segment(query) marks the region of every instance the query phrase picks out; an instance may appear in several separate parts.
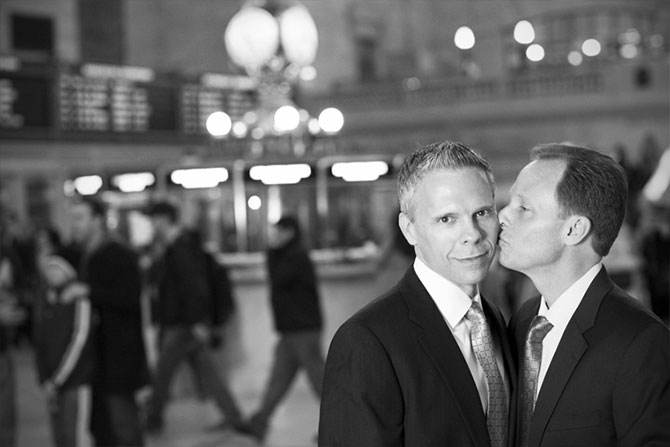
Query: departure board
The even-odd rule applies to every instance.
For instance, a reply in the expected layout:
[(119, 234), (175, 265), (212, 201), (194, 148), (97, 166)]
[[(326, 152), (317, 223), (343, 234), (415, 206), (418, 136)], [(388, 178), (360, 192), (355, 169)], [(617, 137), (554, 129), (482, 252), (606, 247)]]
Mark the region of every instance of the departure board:
[(117, 65), (95, 64), (70, 65), (66, 64), (23, 64), (17, 57), (0, 55), (0, 137), (19, 137), (23, 129), (23, 136), (44, 135), (32, 132), (39, 129), (56, 138), (81, 137), (108, 134), (145, 135), (166, 138), (174, 136), (187, 136), (198, 138), (207, 134), (205, 123), (210, 114), (216, 111), (225, 111), (234, 120), (241, 120), (245, 114), (257, 106), (256, 83), (246, 76), (213, 73), (187, 76), (170, 73), (159, 73), (150, 68)]
[(188, 84), (183, 87), (182, 92), (182, 118), (185, 133), (190, 134), (202, 133), (206, 132), (205, 124), (207, 119), (211, 113), (224, 110), (225, 104), (225, 98), (223, 90), (204, 87), (198, 84)]
[(246, 90), (235, 90), (212, 87), (198, 83), (189, 83), (182, 86), (182, 111), (183, 129), (186, 134), (206, 133), (206, 119), (213, 113), (217, 111), (225, 111), (233, 121), (242, 119), (245, 113), (255, 108), (257, 99), (254, 91)]
[(176, 87), (167, 85), (163, 86), (120, 79), (91, 78), (75, 74), (61, 74), (59, 78), (58, 91), (60, 122), (61, 129), (67, 131), (132, 132), (141, 133), (157, 130), (173, 131), (177, 129)]
[(16, 129), (42, 127), (46, 128), (52, 124), (51, 109), (50, 79), (45, 76), (34, 75), (17, 72), (6, 72), (0, 71), (0, 129)]

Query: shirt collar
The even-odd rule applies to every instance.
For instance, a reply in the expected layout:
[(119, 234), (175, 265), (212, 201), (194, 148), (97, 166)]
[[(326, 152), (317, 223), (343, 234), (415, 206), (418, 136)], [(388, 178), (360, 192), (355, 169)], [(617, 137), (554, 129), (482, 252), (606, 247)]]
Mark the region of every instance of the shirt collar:
[(481, 298), (479, 292), (472, 299), (457, 286), (434, 271), (417, 257), (414, 262), (413, 267), (419, 279), (435, 302), (443, 316), (452, 329), (458, 325), (462, 320), (471, 306), (473, 301), (478, 302), (481, 306)]
[(603, 264), (599, 262), (592, 267), (557, 298), (551, 308), (549, 308), (543, 295), (542, 297), (538, 314), (546, 317), (552, 324), (556, 328), (564, 328), (568, 323), (574, 313), (581, 302), (587, 290), (599, 272)]

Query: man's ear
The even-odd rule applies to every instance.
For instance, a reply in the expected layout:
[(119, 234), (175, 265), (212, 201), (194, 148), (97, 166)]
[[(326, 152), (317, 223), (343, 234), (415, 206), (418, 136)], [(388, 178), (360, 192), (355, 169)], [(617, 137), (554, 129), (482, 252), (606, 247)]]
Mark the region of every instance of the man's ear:
[(591, 233), (592, 223), (590, 219), (584, 216), (578, 215), (572, 215), (565, 221), (563, 235), (566, 245), (574, 246), (578, 245), (588, 238)]
[(413, 246), (416, 244), (416, 240), (414, 236), (414, 231), (413, 224), (409, 217), (404, 212), (400, 212), (398, 218), (398, 224), (400, 229), (408, 243)]

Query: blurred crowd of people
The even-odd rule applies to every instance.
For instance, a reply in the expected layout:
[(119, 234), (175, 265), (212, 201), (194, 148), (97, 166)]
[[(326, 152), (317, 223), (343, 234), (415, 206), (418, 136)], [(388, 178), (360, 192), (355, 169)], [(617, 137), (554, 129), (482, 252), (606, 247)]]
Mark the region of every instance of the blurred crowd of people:
[[(3, 288), (8, 295), (3, 301), (4, 306), (17, 309), (22, 316), (10, 322), (2, 321), (2, 335), (5, 345), (18, 344), (28, 340), (34, 349), (38, 375), (49, 408), (54, 446), (81, 445), (91, 435), (97, 445), (142, 445), (142, 436), (135, 392), (147, 383), (148, 378), (141, 312), (141, 275), (135, 252), (107, 232), (105, 206), (98, 200), (82, 199), (71, 208), (71, 243), (64, 244), (58, 231), (50, 227), (38, 228), (30, 239), (17, 238), (11, 226), (3, 225), (2, 261), (9, 273)], [(1, 419), (10, 421), (3, 431), (3, 445), (14, 446), (16, 401), (13, 397), (2, 402), (8, 416)], [(8, 380), (2, 382), (8, 388), (13, 387), (12, 371), (8, 369)], [(3, 354), (11, 361), (9, 346), (5, 347)]]
[[(206, 250), (198, 232), (181, 226), (177, 206), (167, 201), (152, 203), (146, 211), (155, 231), (152, 245), (136, 251), (120, 237), (107, 230), (106, 209), (99, 199), (84, 197), (71, 204), (68, 241), (53, 227), (38, 228), (27, 237), (13, 215), (3, 215), (0, 279), (0, 445), (10, 447), (16, 444), (16, 400), (11, 347), (27, 343), (34, 351), (37, 371), (51, 422), (53, 444), (57, 447), (86, 445), (105, 446), (144, 446), (146, 435), (160, 433), (164, 427), (164, 409), (169, 400), (172, 380), (180, 364), (189, 364), (197, 389), (215, 401), (222, 413), (221, 422), (210, 429), (228, 429), (263, 441), (273, 412), (285, 396), (299, 369), (305, 369), (318, 399), (324, 362), (321, 350), (322, 318), (317, 280), (312, 262), (300, 239), (300, 227), (296, 218), (284, 217), (272, 227), (268, 258), (271, 305), (279, 338), (267, 388), (257, 410), (248, 419), (242, 413), (212, 352), (224, 342), (223, 329), (235, 311), (232, 285), (225, 266)], [(149, 327), (158, 328), (158, 339), (153, 346)], [(157, 355), (154, 363), (148, 360), (152, 351)]]

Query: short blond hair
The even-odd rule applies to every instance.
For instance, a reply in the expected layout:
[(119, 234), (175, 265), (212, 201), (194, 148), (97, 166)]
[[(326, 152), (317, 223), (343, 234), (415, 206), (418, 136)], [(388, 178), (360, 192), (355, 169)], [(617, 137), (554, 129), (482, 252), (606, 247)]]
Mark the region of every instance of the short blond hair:
[(487, 161), (477, 152), (460, 142), (443, 141), (433, 143), (419, 148), (406, 158), (398, 173), (397, 184), (397, 194), (401, 213), (402, 212), (413, 220), (413, 211), (412, 198), (415, 190), (422, 180), (425, 174), (436, 170), (445, 169), (455, 170), (469, 167), (480, 169), (485, 173), (495, 197), (495, 182), (493, 174)]

